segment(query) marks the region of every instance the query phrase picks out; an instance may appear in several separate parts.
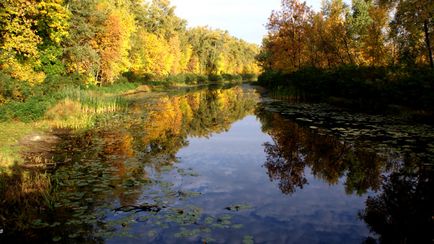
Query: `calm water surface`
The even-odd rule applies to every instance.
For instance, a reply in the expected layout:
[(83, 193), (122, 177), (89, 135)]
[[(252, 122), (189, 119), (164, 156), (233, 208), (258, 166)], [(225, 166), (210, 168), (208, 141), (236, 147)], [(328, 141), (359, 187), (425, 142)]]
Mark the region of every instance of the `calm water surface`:
[(408, 243), (431, 243), (433, 239), (433, 177), (434, 131), (431, 126), (415, 124), (401, 118), (349, 113), (323, 104), (304, 104), (273, 100), (262, 95), (250, 86), (227, 88), (208, 88), (177, 95), (163, 95), (150, 98), (132, 97), (128, 111), (100, 122), (98, 129), (74, 133), (56, 132), (63, 141), (50, 154), (51, 159), (62, 164), (43, 173), (50, 176), (50, 184), (41, 190), (45, 195), (46, 203), (38, 209), (19, 204), (28, 217), (24, 220), (11, 210), (10, 213), (21, 226), (3, 227), (6, 241), (20, 240), (50, 242), (87, 243), (181, 243), (185, 242), (202, 243), (362, 243), (366, 241), (392, 243), (404, 241)]

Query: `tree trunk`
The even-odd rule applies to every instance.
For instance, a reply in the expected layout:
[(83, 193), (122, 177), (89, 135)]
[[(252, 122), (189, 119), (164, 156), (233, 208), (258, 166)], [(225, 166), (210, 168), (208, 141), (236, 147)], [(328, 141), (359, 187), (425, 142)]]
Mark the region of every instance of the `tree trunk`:
[(355, 64), (351, 54), (350, 51), (350, 50), (347, 38), (345, 37), (343, 37), (345, 48), (347, 54), (351, 65), (354, 65)]
[(428, 51), (428, 55), (430, 62), (430, 67), (433, 68), (434, 68), (433, 58), (432, 53), (430, 39), (428, 25), (428, 20), (425, 20), (424, 23), (424, 25), (425, 39)]

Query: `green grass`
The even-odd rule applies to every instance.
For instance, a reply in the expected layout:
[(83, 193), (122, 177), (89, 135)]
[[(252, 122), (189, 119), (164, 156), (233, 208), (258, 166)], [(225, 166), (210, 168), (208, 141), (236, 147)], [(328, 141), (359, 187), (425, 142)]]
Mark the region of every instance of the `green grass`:
[(123, 82), (121, 83), (116, 83), (109, 86), (100, 86), (102, 87), (97, 86), (93, 86), (88, 88), (88, 90), (97, 92), (98, 93), (105, 94), (120, 95), (124, 93), (135, 89), (137, 88), (142, 84), (138, 83)]
[(64, 99), (48, 110), (45, 115), (45, 123), (49, 125), (50, 127), (59, 128), (84, 129), (89, 128), (94, 126), (98, 117), (124, 110), (127, 106), (127, 101), (119, 97), (111, 96), (95, 96), (91, 93), (89, 94), (85, 92), (79, 92), (76, 97), (72, 96)]
[(139, 84), (133, 83), (121, 83), (106, 87), (99, 87), (81, 88), (78, 86), (65, 86), (57, 91), (41, 96), (32, 96), (28, 98), (23, 102), (12, 100), (5, 104), (0, 106), (0, 171), (12, 166), (16, 162), (21, 164), (19, 141), (25, 136), (36, 130), (45, 130), (49, 128), (87, 129), (95, 126), (99, 118), (114, 113), (123, 111), (128, 105), (128, 101), (119, 95), (134, 91), (139, 88), (140, 91), (149, 91), (143, 87), (139, 87)]
[(123, 102), (116, 97), (124, 93), (129, 92), (138, 88), (140, 84), (136, 83), (116, 83), (110, 86), (94, 87), (85, 88), (72, 84), (60, 86), (58, 90), (48, 91), (43, 90), (50, 90), (45, 88), (48, 84), (43, 85), (34, 88), (35, 92), (32, 96), (28, 96), (24, 101), (14, 100), (10, 100), (1, 105), (0, 106), (0, 122), (15, 121), (28, 122), (37, 121), (43, 119), (48, 110), (63, 100), (68, 99), (77, 100), (89, 107), (96, 108), (100, 108), (114, 103), (118, 104)]
[(19, 149), (18, 143), (23, 137), (33, 131), (41, 129), (41, 126), (32, 123), (14, 122), (4, 122), (0, 124), (0, 131), (2, 132), (0, 136), (0, 172), (2, 168), (7, 168), (13, 165), (15, 162), (20, 163), (21, 159), (19, 155), (20, 147)]

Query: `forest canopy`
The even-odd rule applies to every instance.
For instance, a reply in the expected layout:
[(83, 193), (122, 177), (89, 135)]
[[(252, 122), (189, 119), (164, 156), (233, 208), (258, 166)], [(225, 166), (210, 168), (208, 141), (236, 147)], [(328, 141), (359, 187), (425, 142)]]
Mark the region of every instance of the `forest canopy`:
[[(128, 72), (136, 76), (161, 77), (182, 74), (215, 75), (230, 74), (235, 75), (256, 74), (260, 71), (255, 59), (259, 51), (257, 46), (231, 36), (227, 32), (206, 27), (187, 28), (186, 21), (175, 15), (174, 8), (168, 0), (154, 0), (150, 1), (136, 0), (5, 0), (0, 2), (0, 72), (2, 83), (8, 79), (32, 85), (43, 83), (47, 78), (56, 77), (74, 76), (83, 84), (111, 84)], [(0, 88), (6, 84), (0, 84)]]
[(351, 5), (347, 5), (343, 0), (324, 0), (320, 11), (314, 11), (304, 2), (297, 0), (282, 0), (281, 9), (272, 13), (267, 24), (268, 35), (263, 41), (263, 48), (259, 59), (264, 69), (289, 73), (307, 67), (330, 69), (345, 65), (362, 66), (387, 66), (396, 65), (408, 67), (423, 66), (433, 66), (431, 42), (433, 38), (433, 26), (434, 2), (430, 0), (352, 0)]
[(258, 59), (264, 71), (258, 78), (259, 84), (281, 91), (285, 91), (296, 96), (330, 103), (355, 109), (372, 110), (386, 110), (395, 106), (402, 106), (417, 110), (422, 109), (427, 114), (434, 114), (434, 69), (432, 49), (434, 2), (429, 0), (352, 0), (350, 6), (342, 0), (324, 0), (320, 11), (315, 11), (299, 0), (282, 0), (281, 9), (272, 12), (267, 25), (268, 34), (264, 39)]

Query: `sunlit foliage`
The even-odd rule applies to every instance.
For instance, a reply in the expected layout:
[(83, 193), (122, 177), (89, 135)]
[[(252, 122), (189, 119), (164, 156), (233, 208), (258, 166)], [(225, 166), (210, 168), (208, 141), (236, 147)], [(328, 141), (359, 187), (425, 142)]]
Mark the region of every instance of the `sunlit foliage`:
[(38, 84), (44, 81), (47, 76), (78, 76), (81, 82), (87, 84), (111, 84), (117, 80), (127, 71), (139, 76), (154, 77), (158, 79), (173, 75), (184, 74), (218, 75), (223, 74), (259, 74), (259, 68), (254, 58), (259, 51), (257, 46), (232, 37), (226, 32), (207, 28), (187, 29), (187, 22), (175, 15), (174, 8), (168, 0), (154, 0), (150, 1), (130, 0), (7, 0), (0, 2), (0, 71), (19, 81), (31, 84)]
[(418, 66), (429, 65), (433, 68), (432, 59), (432, 19), (434, 8), (432, 1), (420, 1), (406, 0), (402, 1), (386, 0), (382, 1), (362, 0), (353, 0), (350, 7), (341, 0), (329, 0), (323, 1), (321, 11), (315, 12), (299, 0), (282, 0), (281, 9), (272, 13), (267, 26), (269, 32), (263, 43), (263, 48), (259, 59), (265, 69), (289, 73), (307, 67), (324, 68), (329, 69), (345, 65), (368, 66), (385, 66), (389, 65)]
[[(0, 3), (0, 69), (15, 79), (29, 82), (31, 84), (41, 83), (45, 79), (44, 65), (52, 65), (60, 54), (54, 50), (60, 47), (60, 43), (68, 34), (67, 29), (69, 25), (69, 13), (63, 4), (63, 0), (48, 0), (44, 1), (28, 0), (5, 0)], [(53, 50), (49, 55), (49, 50)]]

